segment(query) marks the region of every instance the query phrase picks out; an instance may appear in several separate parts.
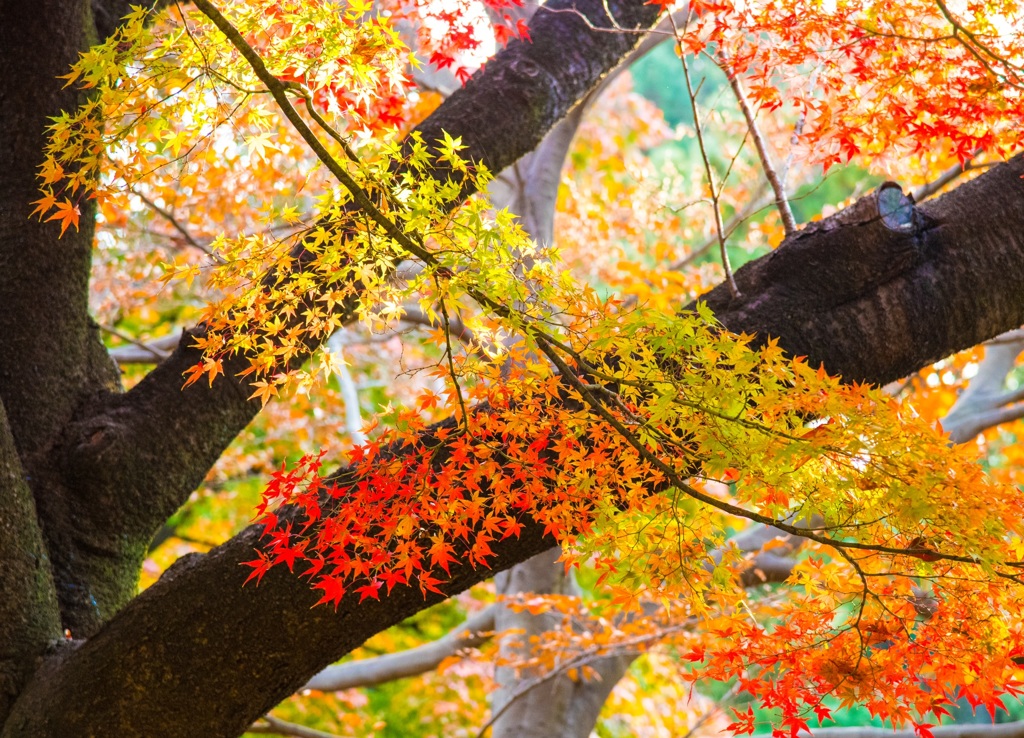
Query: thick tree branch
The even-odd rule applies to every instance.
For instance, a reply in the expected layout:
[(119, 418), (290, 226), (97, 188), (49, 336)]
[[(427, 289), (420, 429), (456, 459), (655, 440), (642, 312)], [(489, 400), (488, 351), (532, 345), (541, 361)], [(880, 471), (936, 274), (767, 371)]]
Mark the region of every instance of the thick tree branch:
[[(126, 539), (147, 538), (186, 499), (227, 445), (259, 410), (259, 403), (247, 399), (252, 392), (247, 383), (234, 376), (244, 367), (244, 358), (226, 362), (225, 376), (211, 387), (194, 385), (182, 392), (182, 373), (200, 360), (198, 351), (190, 347), (197, 330), (185, 334), (176, 351), (130, 392), (84, 408), (79, 420), (68, 429), (62, 446), (66, 467), (81, 481), (82, 496), (116, 496), (122, 506), (115, 522)], [(465, 156), (482, 162), (493, 171), (500, 171), (534, 148), (544, 135), (637, 44), (640, 35), (591, 32), (578, 15), (541, 12), (534, 17), (530, 30), (533, 43), (512, 43), (461, 89), (455, 92), (417, 129), (427, 143), (439, 140), (444, 132), (463, 138)], [(637, 0), (619, 0), (615, 2), (555, 0), (553, 8), (574, 6), (597, 26), (608, 27), (615, 23), (628, 28), (647, 28), (657, 20), (657, 8)], [(439, 170), (434, 174), (443, 180), (449, 173)]]
[(774, 252), (737, 270), (736, 279), (743, 297), (735, 298), (721, 285), (705, 296), (707, 303), (730, 330), (755, 334), (762, 340), (775, 335), (790, 354), (806, 356), (813, 367), (820, 364), (849, 381), (890, 382), (948, 355), (1020, 326), (1024, 311), (1024, 231), (1024, 159), (1020, 155), (946, 194), (915, 208), (913, 225), (903, 229), (887, 227), (878, 216), (855, 207), (796, 233)]
[[(161, 736), (233, 736), (318, 672), (375, 634), (442, 598), (438, 594), (422, 597), (417, 588), (398, 587), (380, 601), (343, 598), (337, 615), (324, 607), (309, 609), (315, 599), (306, 582), (277, 566), (258, 587), (241, 587), (245, 574), (239, 564), (252, 558), (261, 530), (254, 526), (206, 556), (194, 556), (174, 568), (108, 624), (97, 636), (42, 671), (18, 705), (3, 738), (89, 734), (117, 736), (124, 729), (159, 725)], [(882, 384), (945, 355), (1024, 323), (1024, 183), (1024, 160), (1017, 158), (923, 207), (913, 228), (891, 230), (861, 204), (786, 241), (779, 250), (738, 271), (744, 297), (734, 301), (723, 286), (708, 297), (726, 327), (777, 336), (782, 347), (847, 377)], [(526, 524), (521, 537), (494, 544), (494, 570), (455, 569), (442, 591), (450, 595), (552, 546), (536, 524)], [(89, 689), (89, 674), (106, 673), (102, 687)], [(167, 714), (187, 715), (187, 723), (168, 725)], [(146, 695), (158, 692), (162, 696), (158, 705)], [(67, 705), (60, 713), (44, 706)], [(986, 301), (976, 300), (983, 284)]]

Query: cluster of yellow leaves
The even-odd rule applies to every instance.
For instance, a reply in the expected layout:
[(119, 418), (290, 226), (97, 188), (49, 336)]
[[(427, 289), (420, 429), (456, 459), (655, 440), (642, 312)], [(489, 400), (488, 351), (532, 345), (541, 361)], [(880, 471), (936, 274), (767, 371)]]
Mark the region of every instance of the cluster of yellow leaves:
[[(207, 357), (188, 374), (189, 383), (205, 376), (211, 382), (223, 369), (223, 357), (240, 353), (247, 358), (256, 394), (264, 403), (286, 386), (308, 387), (317, 371), (328, 377), (332, 370), (329, 354), (320, 353), (316, 372), (295, 362), (354, 316), (376, 331), (391, 327), (413, 306), (431, 323), (443, 327), (447, 356), (454, 357), (452, 321), (459, 320), (460, 332), (474, 335), (483, 352), (501, 352), (501, 338), (521, 330), (525, 320), (551, 320), (553, 315), (548, 293), (556, 288), (573, 291), (578, 287), (555, 276), (550, 258), (529, 241), (507, 211), (494, 212), (484, 198), (472, 198), (452, 215), (447, 214), (461, 197), (462, 183), (433, 180), (429, 170), (440, 159), (479, 188), (485, 188), (491, 173), (460, 158), (461, 141), (452, 138), (437, 143), (437, 154), (430, 154), (425, 143), (412, 136), (400, 151), (392, 146), (375, 159), (347, 163), (360, 192), (372, 193), (391, 220), (370, 222), (354, 204), (351, 191), (332, 192), (320, 199), (316, 223), (284, 241), (264, 234), (216, 242), (216, 252), (225, 256), (223, 263), (207, 274), (207, 283), (227, 293), (224, 299), (211, 305), (204, 318), (208, 333), (196, 340)], [(518, 309), (501, 311), (497, 317), (481, 313), (473, 304), (492, 306), (514, 301)], [(402, 261), (412, 261), (411, 275), (404, 281), (394, 279), (395, 270)]]
[[(102, 204), (113, 199), (111, 212), (128, 210), (129, 195), (155, 173), (170, 173), (187, 192), (199, 185), (196, 174), (244, 151), (247, 167), (268, 163), (280, 149), (290, 147), (287, 134), (280, 144), (280, 117), (249, 64), (201, 12), (175, 6), (162, 21), (154, 23), (145, 8), (133, 9), (110, 40), (85, 52), (64, 79), (85, 91), (83, 105), (54, 119), (40, 176), (44, 196), (36, 203), (39, 216), (62, 221), (62, 230), (76, 223), (84, 198), (94, 198)], [(368, 134), (389, 130), (402, 121), (407, 100), (409, 51), (384, 19), (363, 19), (368, 7), (358, 3), (281, 1), (225, 3), (235, 26), (281, 82), (291, 85), (298, 100), (311, 102), (341, 132)]]

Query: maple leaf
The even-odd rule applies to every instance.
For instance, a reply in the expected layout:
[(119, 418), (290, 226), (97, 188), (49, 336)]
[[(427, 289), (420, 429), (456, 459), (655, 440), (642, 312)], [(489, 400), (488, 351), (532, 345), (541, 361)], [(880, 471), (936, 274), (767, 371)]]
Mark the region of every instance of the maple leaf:
[[(63, 235), (69, 226), (74, 225), (76, 232), (79, 226), (80, 212), (78, 206), (73, 204), (67, 200), (63, 200), (55, 202), (56, 212), (50, 215), (46, 220), (47, 222), (55, 220), (60, 221), (61, 227), (60, 235)], [(40, 203), (39, 210), (43, 207)]]
[(272, 142), (273, 135), (270, 131), (246, 137), (245, 142), (249, 149), (251, 155), (260, 160), (268, 160), (267, 151), (279, 151), (278, 146)]
[(36, 209), (31, 212), (30, 217), (39, 213), (41, 218), (44, 215), (57, 205), (57, 199), (51, 192), (45, 191), (44, 196), (38, 200), (32, 202), (33, 205), (37, 205)]
[(725, 727), (726, 730), (742, 734), (753, 734), (756, 728), (755, 717), (752, 707), (748, 706), (747, 710), (744, 714), (735, 708), (729, 708), (736, 720)]
[(314, 605), (327, 604), (333, 604), (336, 610), (346, 591), (341, 577), (331, 575), (327, 575), (319, 578), (313, 586), (314, 591), (318, 589), (323, 591), (323, 595)]
[(385, 572), (381, 573), (381, 581), (386, 585), (389, 595), (396, 585), (404, 585), (408, 583), (408, 577), (404, 572), (396, 570), (397, 571)]
[(936, 726), (934, 724), (924, 723), (915, 723), (913, 727), (915, 734), (923, 738), (934, 738), (934, 734), (931, 729)]
[(252, 385), (255, 389), (248, 399), (259, 399), (261, 402), (261, 406), (265, 406), (270, 399), (279, 395), (280, 391), (275, 381), (260, 380), (252, 381)]
[(264, 554), (260, 552), (257, 559), (252, 561), (242, 562), (242, 565), (251, 567), (253, 570), (246, 579), (244, 583), (246, 584), (250, 581), (255, 578), (258, 585), (265, 573), (271, 568), (271, 563), (268, 557)]
[(438, 594), (445, 594), (437, 585), (442, 583), (442, 581), (423, 572), (418, 578), (418, 582), (421, 589), (424, 593), (431, 592)]
[(436, 539), (429, 551), (431, 566), (440, 566), (446, 573), (450, 573), (449, 567), (451, 563), (456, 563), (456, 559), (452, 555), (454, 550), (450, 543), (442, 539)]
[(364, 586), (359, 587), (355, 590), (360, 596), (359, 601), (361, 602), (368, 598), (375, 599), (379, 599), (379, 592), (382, 582), (378, 581), (374, 581)]

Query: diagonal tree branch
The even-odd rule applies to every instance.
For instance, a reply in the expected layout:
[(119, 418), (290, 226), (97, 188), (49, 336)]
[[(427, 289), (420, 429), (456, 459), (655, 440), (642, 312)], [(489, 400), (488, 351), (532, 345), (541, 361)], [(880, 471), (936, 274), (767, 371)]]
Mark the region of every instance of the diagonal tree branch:
[[(316, 598), (305, 581), (276, 566), (257, 587), (241, 585), (246, 575), (240, 563), (252, 559), (262, 531), (255, 525), (207, 555), (185, 558), (83, 645), (57, 657), (35, 678), (15, 709), (5, 738), (79, 735), (116, 736), (127, 730), (168, 736), (234, 736), (325, 667), (373, 635), (435, 602), (553, 546), (540, 525), (526, 522), (521, 537), (494, 543), (493, 570), (454, 567), (440, 594), (422, 595), (417, 587), (397, 587), (380, 601), (343, 597), (336, 613), (325, 607), (309, 609)], [(787, 240), (777, 251), (737, 271), (744, 297), (735, 301), (723, 285), (708, 297), (722, 322), (730, 328), (777, 336), (782, 347), (793, 354), (803, 354), (850, 379), (884, 383), (956, 350), (1024, 324), (1024, 183), (1024, 159), (1019, 157), (919, 209), (920, 227), (892, 231), (860, 206)], [(167, 721), (175, 712), (187, 716), (187, 724)], [(97, 673), (107, 674), (101, 686), (90, 677)], [(983, 284), (987, 300), (976, 300)], [(61, 711), (46, 708), (55, 704), (68, 706)], [(159, 704), (147, 695), (160, 693)]]
[(436, 669), (443, 660), (464, 650), (474, 648), (486, 642), (495, 627), (495, 607), (493, 605), (466, 620), (459, 626), (435, 641), (397, 653), (387, 654), (370, 659), (353, 661), (327, 667), (308, 681), (303, 688), (324, 691), (336, 691), (379, 684), (421, 674)]
[[(241, 357), (226, 363), (224, 379), (209, 387), (193, 386), (182, 392), (182, 373), (200, 360), (198, 351), (190, 347), (201, 328), (186, 332), (174, 353), (128, 393), (89, 407), (67, 431), (64, 447), (72, 467), (88, 472), (84, 497), (115, 489), (127, 513), (121, 523), (134, 535), (150, 535), (189, 494), (231, 440), (259, 410), (260, 403), (248, 400), (253, 390), (235, 375), (245, 366)], [(534, 148), (544, 135), (640, 41), (640, 35), (593, 33), (578, 15), (541, 12), (534, 17), (530, 29), (533, 43), (513, 42), (416, 129), (428, 143), (440, 140), (443, 131), (463, 139), (466, 155), (494, 171), (500, 171)], [(618, 0), (614, 2), (555, 0), (551, 8), (572, 5), (600, 28), (616, 23), (629, 28), (647, 28), (657, 20), (658, 9), (637, 0)], [(151, 459), (163, 459), (160, 471), (145, 471)], [(453, 173), (440, 169), (433, 174), (442, 181)]]

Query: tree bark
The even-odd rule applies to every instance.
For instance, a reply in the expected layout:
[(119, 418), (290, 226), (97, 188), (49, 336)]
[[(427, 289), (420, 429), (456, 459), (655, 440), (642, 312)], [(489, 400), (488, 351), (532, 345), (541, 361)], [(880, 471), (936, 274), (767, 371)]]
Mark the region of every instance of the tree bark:
[[(306, 582), (278, 567), (258, 586), (241, 587), (261, 529), (252, 527), (211, 553), (179, 561), (155, 586), (129, 602), (147, 541), (258, 409), (244, 386), (229, 376), (211, 388), (180, 392), (181, 372), (198, 359), (184, 339), (175, 354), (132, 392), (118, 395), (117, 378), (88, 317), (86, 298), (91, 238), (88, 204), (83, 202), (83, 229), (58, 240), (58, 226), (29, 219), (47, 116), (78, 103), (56, 80), (96, 28), (85, 3), (4, 1), (0, 9), (0, 214), (0, 393), (10, 434), (0, 433), (3, 528), (19, 531), (0, 550), (15, 566), (0, 577), (3, 599), (24, 604), (33, 619), (0, 639), (0, 680), (10, 697), (21, 694), (2, 730), (4, 738), (86, 736), (233, 736), (320, 670), (376, 633), (442, 598), (402, 586), (380, 601), (343, 598), (337, 613), (315, 602)], [(705, 298), (729, 329), (777, 337), (784, 348), (851, 380), (886, 383), (946, 355), (1024, 323), (1024, 161), (1019, 157), (919, 209), (912, 228), (894, 230), (861, 209), (796, 234), (772, 254), (738, 271), (739, 299), (720, 286)], [(525, 153), (636, 43), (630, 34), (592, 32), (573, 14), (540, 13), (535, 21), (532, 46), (514, 45), (432, 116), (423, 128), (428, 139), (443, 129), (469, 143), (469, 154), (499, 171)], [(443, 593), (454, 594), (553, 545), (533, 523), (518, 538), (496, 544), (493, 570), (454, 569)], [(623, 26), (654, 23), (654, 7), (625, 0), (608, 4)], [(606, 26), (600, 2), (575, 3)], [(56, 648), (23, 691), (21, 685), (50, 646)], [(53, 642), (62, 626), (88, 641)], [(37, 568), (48, 553), (53, 584)]]
[(722, 285), (703, 298), (731, 331), (777, 337), (791, 355), (806, 356), (813, 367), (823, 363), (830, 372), (849, 380), (886, 384), (964, 348), (970, 347), (1021, 324), (1024, 301), (1024, 235), (1019, 229), (1024, 220), (1024, 159), (1019, 156), (939, 198), (916, 207), (913, 227), (891, 230), (868, 208), (854, 206), (840, 214), (799, 231), (774, 252), (737, 270), (735, 277), (742, 296), (735, 298)]
[[(258, 586), (241, 587), (245, 574), (240, 563), (251, 559), (261, 531), (255, 525), (208, 555), (191, 557), (138, 597), (89, 641), (54, 658), (19, 702), (2, 736), (111, 735), (158, 726), (163, 736), (233, 736), (319, 671), (370, 637), (440, 599), (437, 595), (422, 597), (416, 588), (398, 587), (381, 601), (343, 599), (337, 614), (324, 607), (309, 609), (315, 599), (304, 581), (277, 567)], [(1024, 322), (1024, 212), (1021, 180), (1024, 158), (1019, 157), (921, 209), (926, 228), (909, 232), (891, 231), (875, 219), (855, 217), (846, 226), (834, 222), (797, 234), (777, 251), (736, 272), (744, 297), (735, 301), (722, 286), (708, 295), (725, 326), (747, 330), (766, 325), (790, 353), (803, 353), (850, 378), (881, 383)], [(442, 590), (452, 595), (553, 545), (536, 524), (527, 524), (521, 538), (496, 544), (493, 570), (456, 569)], [(898, 269), (876, 274), (862, 265), (899, 265)], [(902, 315), (923, 321), (899, 333)], [(932, 306), (940, 299), (948, 309), (920, 310), (918, 300)], [(979, 284), (988, 284), (985, 301), (977, 300)], [(869, 330), (871, 317), (879, 322), (876, 331)], [(104, 674), (100, 683), (90, 675)]]
[[(174, 353), (127, 394), (105, 394), (88, 403), (79, 403), (79, 411), (65, 429), (53, 453), (93, 510), (102, 501), (110, 536), (133, 554), (141, 549), (196, 487), (226, 447), (260, 410), (260, 402), (247, 399), (253, 393), (248, 381), (235, 376), (246, 366), (242, 356), (226, 362), (224, 375), (211, 388), (198, 383), (182, 391), (182, 373), (200, 361), (200, 353), (192, 347), (194, 333), (186, 332)], [(647, 28), (657, 21), (658, 8), (636, 0), (617, 0), (605, 3), (595, 0), (552, 0), (548, 9), (574, 12), (539, 12), (530, 25), (531, 43), (512, 42), (416, 129), (426, 142), (433, 144), (446, 132), (463, 140), (464, 156), (481, 162), (493, 171), (501, 171), (534, 148), (546, 133), (640, 42), (640, 34), (599, 32), (587, 27)], [(440, 181), (458, 174), (437, 166), (434, 174)]]

